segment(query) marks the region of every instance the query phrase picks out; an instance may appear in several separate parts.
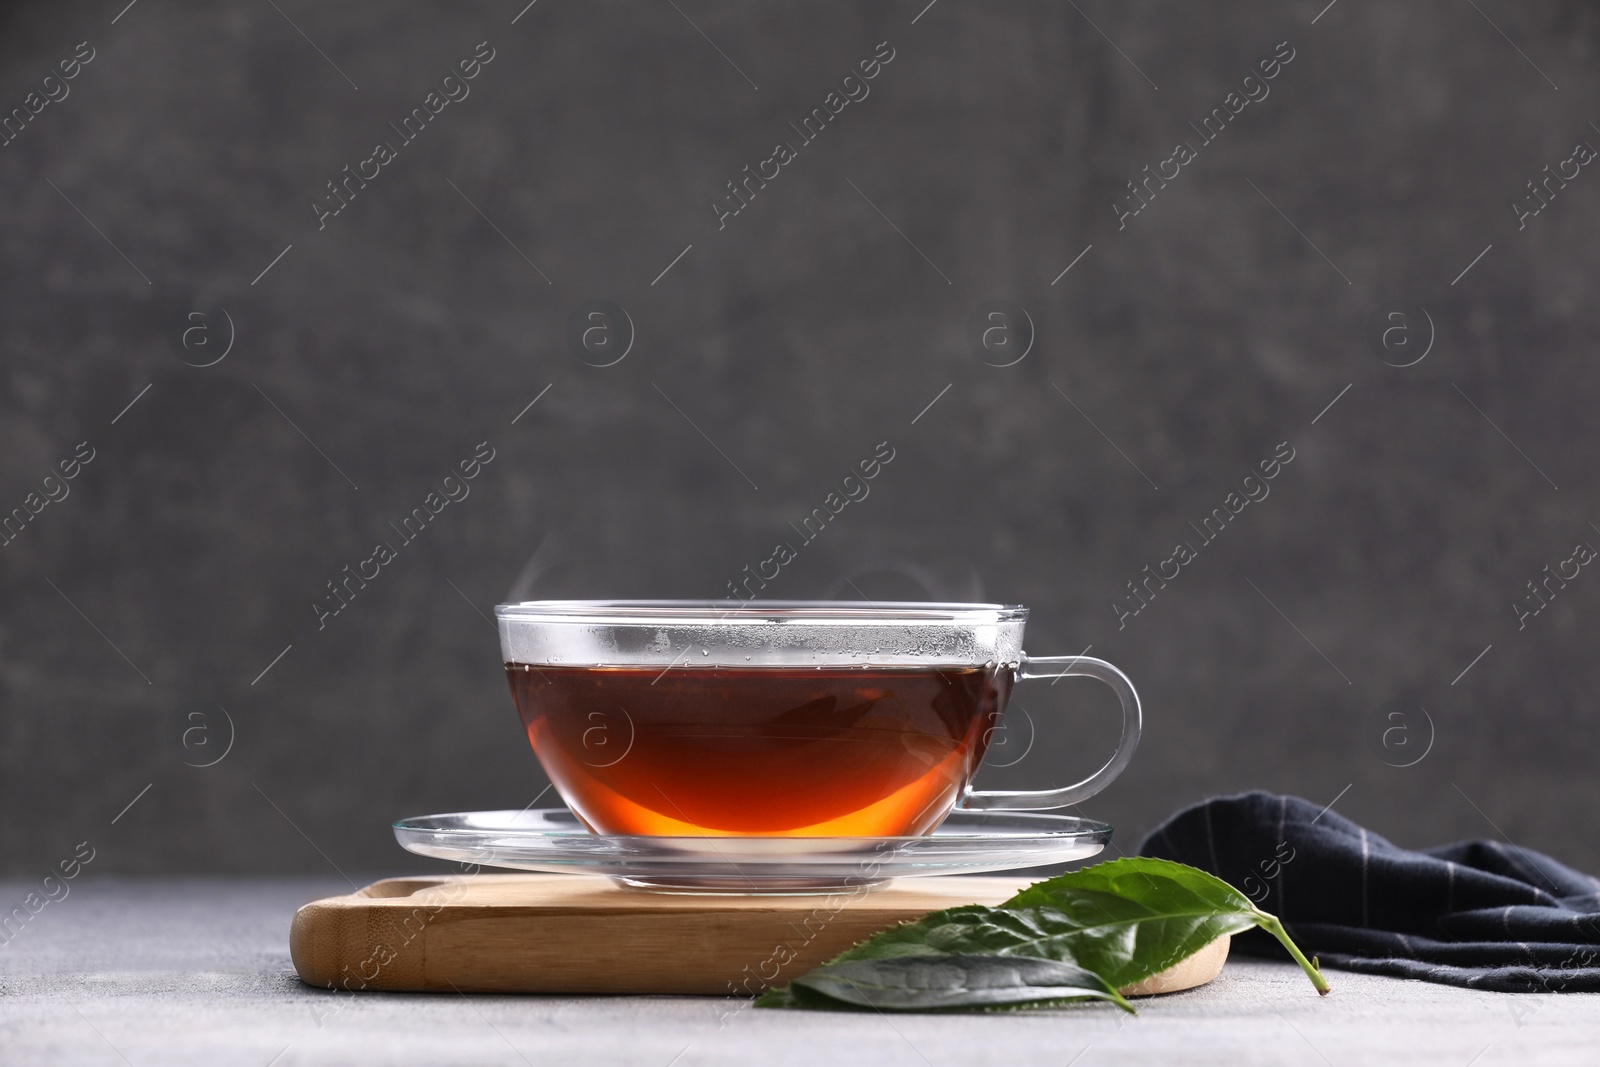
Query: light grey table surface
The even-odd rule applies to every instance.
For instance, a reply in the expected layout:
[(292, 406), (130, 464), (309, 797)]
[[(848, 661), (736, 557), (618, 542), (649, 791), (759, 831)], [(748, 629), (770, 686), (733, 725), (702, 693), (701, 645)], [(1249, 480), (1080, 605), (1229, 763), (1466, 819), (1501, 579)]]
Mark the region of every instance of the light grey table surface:
[[(298, 904), (349, 890), (342, 881), (299, 879), (80, 880), (63, 899), (40, 910), (0, 951), (0, 1064), (223, 1064), (252, 1067), (310, 1064), (619, 1064), (688, 1067), (705, 1064), (904, 1065), (986, 1064), (1094, 1067), (1103, 1064), (1437, 1064), (1456, 1067), (1538, 1063), (1600, 1064), (1600, 995), (1518, 996), (1478, 992), (1329, 971), (1334, 994), (1319, 999), (1296, 967), (1236, 959), (1207, 988), (1143, 1001), (1136, 1019), (1104, 1007), (1000, 1016), (886, 1016), (752, 1010), (721, 998), (336, 994), (304, 987), (293, 974), (287, 947), (288, 922)], [(0, 902), (21, 901), (26, 883), (0, 883)]]

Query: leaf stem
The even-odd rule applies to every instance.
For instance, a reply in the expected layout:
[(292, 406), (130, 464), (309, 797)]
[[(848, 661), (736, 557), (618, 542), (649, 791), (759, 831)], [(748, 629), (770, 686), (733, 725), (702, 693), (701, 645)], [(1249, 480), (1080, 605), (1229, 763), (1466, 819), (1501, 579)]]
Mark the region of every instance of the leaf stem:
[(1257, 925), (1271, 933), (1286, 949), (1307, 975), (1320, 995), (1325, 996), (1332, 990), (1320, 972), (1316, 963), (1307, 959), (1289, 936), (1281, 921), (1276, 916), (1255, 908)]

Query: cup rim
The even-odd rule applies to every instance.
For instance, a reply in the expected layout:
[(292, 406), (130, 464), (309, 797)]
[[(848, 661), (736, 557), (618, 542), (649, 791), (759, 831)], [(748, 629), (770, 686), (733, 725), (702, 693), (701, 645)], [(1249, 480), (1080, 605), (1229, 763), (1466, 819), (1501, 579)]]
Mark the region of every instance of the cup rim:
[(501, 603), (494, 608), (498, 620), (580, 625), (657, 624), (682, 621), (699, 626), (769, 624), (861, 624), (882, 625), (887, 623), (972, 625), (1025, 621), (1030, 609), (1019, 604), (899, 601), (885, 602), (806, 600), (751, 600), (541, 600)]

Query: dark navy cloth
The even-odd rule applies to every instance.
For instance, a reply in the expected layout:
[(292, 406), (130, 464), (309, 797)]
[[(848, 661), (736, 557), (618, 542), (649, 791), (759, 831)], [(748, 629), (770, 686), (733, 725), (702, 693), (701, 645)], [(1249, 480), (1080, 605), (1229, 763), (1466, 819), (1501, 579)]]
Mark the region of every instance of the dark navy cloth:
[[(1146, 838), (1139, 853), (1186, 863), (1219, 876), (1281, 919), (1302, 951), (1338, 968), (1504, 992), (1600, 992), (1600, 882), (1541, 854), (1489, 839), (1418, 851), (1402, 849), (1334, 812), (1300, 798), (1253, 792), (1204, 802), (1179, 812)], [(1276, 941), (1257, 929), (1234, 940), (1241, 953), (1288, 958)]]

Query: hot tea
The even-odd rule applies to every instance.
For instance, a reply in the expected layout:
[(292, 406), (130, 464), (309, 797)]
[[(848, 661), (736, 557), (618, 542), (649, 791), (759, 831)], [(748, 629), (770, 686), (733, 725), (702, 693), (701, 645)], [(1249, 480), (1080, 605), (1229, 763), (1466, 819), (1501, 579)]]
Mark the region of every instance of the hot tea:
[[(1109, 663), (1085, 656), (1035, 657), (1022, 651), (1027, 609), (1021, 605), (807, 601), (690, 601), (586, 600), (509, 602), (496, 607), (503, 663), (528, 737), (555, 790), (582, 824), (600, 835), (859, 840), (933, 834), (958, 803), (965, 811), (1038, 811), (1081, 803), (1122, 772), (1137, 745), (1142, 717), (1138, 697), (1126, 676)], [(1107, 763), (1083, 780), (1044, 790), (974, 790), (971, 783), (1016, 681), (1092, 677), (1112, 688), (1122, 709), (1122, 736)], [(773, 863), (824, 846), (776, 842)], [(642, 847), (617, 843), (624, 854)]]
[(517, 708), (536, 753), (555, 787), (584, 824), (601, 833), (657, 835), (892, 836), (926, 834), (943, 819), (973, 775), (1015, 680), (1012, 667), (671, 667), (548, 666), (508, 662), (506, 668)]

